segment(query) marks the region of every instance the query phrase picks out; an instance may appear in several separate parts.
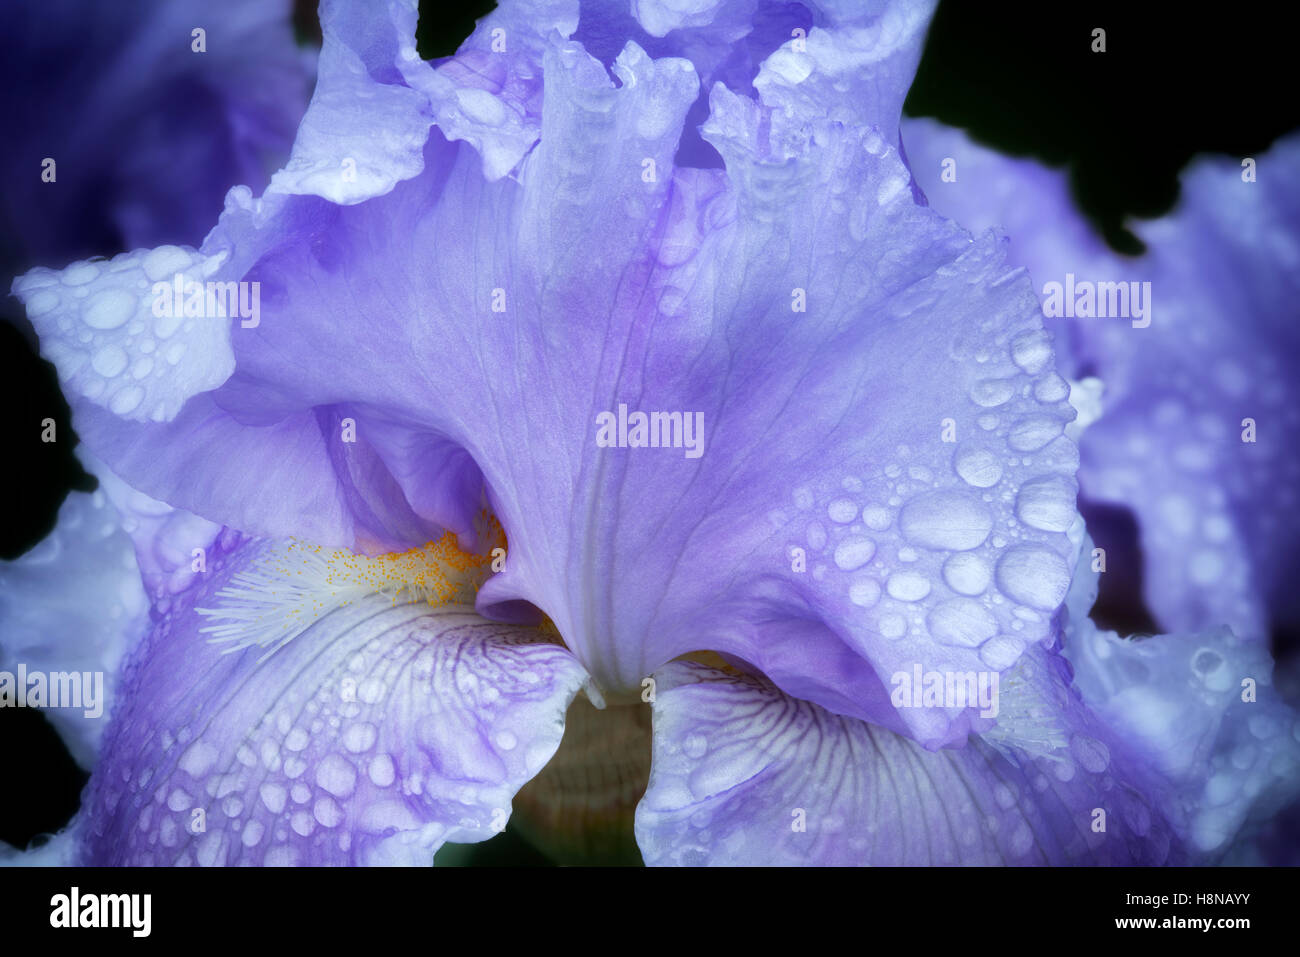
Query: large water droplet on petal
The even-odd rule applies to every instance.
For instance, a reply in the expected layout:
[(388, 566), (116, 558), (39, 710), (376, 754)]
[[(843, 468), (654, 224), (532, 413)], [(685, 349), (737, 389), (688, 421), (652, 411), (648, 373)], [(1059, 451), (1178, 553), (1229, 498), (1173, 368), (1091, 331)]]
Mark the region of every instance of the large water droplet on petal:
[(986, 562), (975, 554), (957, 554), (949, 558), (943, 568), (944, 580), (952, 590), (962, 595), (975, 596), (982, 594), (988, 587), (991, 577), (991, 572)]
[(976, 647), (994, 636), (998, 630), (996, 620), (980, 603), (967, 598), (958, 598), (942, 602), (932, 609), (927, 619), (927, 625), (932, 637), (945, 644), (964, 647)]
[(997, 484), (1002, 475), (1002, 465), (994, 454), (985, 449), (967, 449), (958, 453), (954, 465), (956, 473), (968, 484), (978, 488), (988, 488)]
[(1062, 602), (1068, 589), (1070, 576), (1066, 562), (1054, 551), (1042, 545), (1021, 545), (1009, 549), (997, 564), (997, 586), (1006, 596), (1026, 606), (1042, 610), (1053, 610)]
[(1017, 517), (1029, 527), (1051, 532), (1064, 532), (1070, 528), (1075, 518), (1077, 488), (1073, 480), (1063, 476), (1050, 476), (1032, 480), (1023, 484), (1017, 498), (1016, 509)]
[(856, 570), (867, 563), (873, 556), (875, 552), (875, 544), (871, 540), (863, 538), (856, 538), (843, 541), (836, 547), (834, 554), (834, 561), (841, 570), (848, 571)]
[(889, 595), (896, 600), (909, 602), (918, 601), (926, 597), (931, 589), (931, 584), (925, 576), (915, 572), (897, 572), (890, 576), (886, 584), (886, 589)]

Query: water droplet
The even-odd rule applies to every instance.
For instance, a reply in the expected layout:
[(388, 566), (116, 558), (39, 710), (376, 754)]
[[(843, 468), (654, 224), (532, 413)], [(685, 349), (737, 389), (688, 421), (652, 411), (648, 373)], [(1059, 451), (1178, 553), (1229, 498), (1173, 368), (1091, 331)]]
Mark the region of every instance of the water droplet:
[(93, 281), (99, 276), (99, 268), (93, 263), (83, 262), (71, 266), (64, 270), (60, 278), (63, 284), (69, 286), (83, 286)]
[(1032, 330), (1018, 334), (1013, 339), (1011, 345), (1011, 357), (1016, 366), (1031, 375), (1035, 375), (1043, 369), (1052, 357), (1050, 339), (1044, 330)]
[(1065, 400), (1069, 394), (1069, 384), (1060, 376), (1053, 372), (1036, 381), (1034, 388), (1034, 396), (1040, 403), (1053, 403)]
[(888, 614), (881, 616), (877, 625), (882, 636), (889, 639), (897, 639), (903, 637), (907, 631), (907, 621), (900, 615)]
[(1009, 432), (1007, 439), (1008, 444), (1013, 450), (1021, 452), (1032, 452), (1042, 448), (1063, 432), (1063, 423), (1058, 419), (1044, 415), (1028, 415), (1017, 420)]
[(1023, 644), (1014, 638), (1003, 636), (998, 636), (987, 641), (980, 649), (980, 657), (984, 664), (993, 670), (1002, 671), (1012, 666), (1020, 657), (1023, 652)]
[(349, 725), (343, 735), (343, 742), (346, 749), (353, 754), (367, 751), (374, 745), (377, 738), (377, 730), (373, 724), (366, 722), (357, 722)]
[(151, 282), (174, 279), (175, 274), (184, 272), (192, 263), (190, 255), (179, 247), (172, 245), (162, 245), (146, 253), (141, 263), (144, 272)]
[(1019, 856), (1027, 854), (1033, 846), (1033, 836), (1028, 826), (1023, 821), (1018, 824), (1011, 837), (1010, 848), (1013, 854)]
[(259, 787), (259, 794), (264, 805), (268, 810), (277, 815), (281, 813), (286, 805), (287, 797), (286, 789), (282, 785), (272, 782), (266, 782)]
[(1001, 405), (1008, 401), (1014, 393), (1015, 385), (1013, 381), (1008, 379), (991, 379), (978, 382), (970, 389), (970, 398), (979, 406), (989, 408)]
[(179, 768), (194, 778), (202, 778), (212, 770), (219, 756), (217, 749), (201, 740), (193, 743), (183, 754), (179, 762)]
[(886, 589), (889, 595), (896, 600), (909, 602), (918, 601), (926, 597), (931, 589), (931, 584), (925, 576), (915, 572), (897, 572), (890, 576), (886, 584)]
[(304, 811), (296, 811), (291, 818), (291, 827), (297, 834), (303, 837), (309, 837), (315, 828), (315, 823), (311, 815)]
[(259, 821), (255, 820), (249, 820), (245, 825), (241, 837), (241, 841), (245, 847), (251, 848), (260, 843), (265, 832), (265, 825)]
[(876, 547), (874, 542), (869, 539), (861, 538), (852, 538), (841, 542), (836, 548), (834, 554), (835, 565), (844, 571), (853, 571), (863, 566), (873, 557)]
[(959, 476), (970, 485), (979, 488), (989, 488), (997, 484), (1002, 475), (1002, 467), (996, 456), (984, 449), (967, 449), (958, 453), (955, 463), (955, 470)]
[(109, 408), (114, 414), (123, 416), (127, 415), (136, 409), (144, 398), (144, 389), (134, 385), (117, 392), (109, 403)]
[(126, 323), (135, 310), (136, 300), (133, 295), (121, 289), (111, 289), (100, 292), (86, 301), (82, 315), (83, 321), (93, 329), (106, 330), (115, 329)]
[(92, 366), (95, 372), (106, 378), (112, 378), (120, 374), (126, 367), (128, 363), (128, 357), (124, 350), (115, 345), (106, 345), (97, 351), (92, 361)]
[(1043, 610), (1053, 610), (1061, 603), (1068, 589), (1070, 576), (1066, 562), (1054, 550), (1038, 545), (1020, 545), (1009, 549), (998, 562), (996, 575), (999, 589), (1009, 598), (1032, 608)]
[(368, 678), (360, 683), (357, 689), (357, 697), (363, 703), (369, 705), (375, 704), (382, 698), (386, 691), (386, 687), (380, 679)]
[(987, 588), (991, 577), (990, 569), (984, 560), (974, 554), (957, 554), (949, 558), (943, 568), (944, 580), (952, 590), (962, 595), (975, 596), (982, 594)]
[(343, 812), (337, 803), (330, 796), (322, 796), (315, 803), (313, 807), (313, 816), (318, 823), (327, 828), (333, 828), (343, 821)]
[(870, 506), (863, 509), (862, 516), (863, 522), (867, 527), (878, 531), (887, 529), (892, 522), (890, 510), (882, 506)]
[(378, 754), (371, 760), (368, 773), (371, 781), (378, 787), (388, 787), (395, 781), (395, 767), (391, 756), (387, 754)]
[(1104, 743), (1080, 734), (1075, 734), (1071, 740), (1070, 745), (1071, 752), (1080, 765), (1092, 773), (1099, 773), (1105, 770), (1109, 763), (1109, 751)]
[(930, 633), (936, 640), (948, 645), (975, 648), (996, 635), (998, 625), (992, 615), (979, 603), (967, 598), (956, 598), (939, 603), (930, 612), (927, 618), (927, 626)]
[(26, 304), (27, 313), (32, 318), (37, 318), (51, 312), (59, 303), (59, 296), (51, 290), (43, 289), (31, 295)]
[(1065, 532), (1070, 528), (1075, 518), (1077, 487), (1074, 481), (1063, 476), (1049, 476), (1028, 481), (1022, 486), (1017, 498), (1016, 513), (1020, 521), (1033, 528), (1051, 532)]
[(840, 524), (848, 524), (854, 521), (858, 513), (858, 506), (853, 501), (846, 499), (835, 499), (828, 507), (828, 515), (831, 521)]

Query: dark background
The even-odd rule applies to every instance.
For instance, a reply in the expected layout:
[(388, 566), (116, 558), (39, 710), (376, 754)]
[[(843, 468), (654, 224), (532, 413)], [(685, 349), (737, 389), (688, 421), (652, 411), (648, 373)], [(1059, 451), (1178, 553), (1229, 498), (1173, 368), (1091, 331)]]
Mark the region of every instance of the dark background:
[[(961, 127), (992, 148), (1068, 168), (1079, 206), (1115, 250), (1138, 254), (1142, 245), (1124, 226), (1126, 219), (1160, 216), (1177, 202), (1179, 171), (1195, 153), (1211, 151), (1238, 157), (1263, 153), (1274, 139), (1300, 126), (1290, 32), (1257, 6), (1215, 7), (1213, 17), (1182, 5), (996, 3), (945, 0), (938, 10), (905, 112)], [(73, 456), (72, 426), (52, 368), (38, 358), (15, 299), (0, 300), (0, 331), (0, 404), (9, 425), (2, 473), (8, 486), (0, 526), (0, 559), (14, 559), (47, 534), (69, 489), (93, 490), (96, 481), (82, 471)], [(8, 786), (0, 788), (0, 840), (22, 847), (38, 835), (59, 830), (75, 811), (86, 779), (38, 711), (0, 708), (0, 752)], [(422, 1), (418, 45), (425, 58), (451, 54), (492, 3), (465, 3), (449, 14), (445, 0)], [(1092, 617), (1124, 634), (1156, 630), (1140, 598), (1140, 579), (1103, 576), (1104, 588)], [(449, 848), (439, 859), (458, 857), (458, 863), (534, 865), (550, 862), (510, 830), (473, 848)], [(1140, 567), (1135, 526), (1123, 509), (1108, 509), (1104, 524), (1112, 536), (1098, 545), (1133, 556), (1131, 567)], [(297, 3), (296, 24), (303, 42), (319, 41), (313, 3)], [(38, 423), (47, 416), (56, 419), (60, 442), (41, 444)], [(1107, 53), (1091, 53), (1091, 32), (1096, 26), (1107, 30)], [(1275, 655), (1296, 650), (1296, 635), (1275, 635)], [(200, 237), (176, 237), (193, 245)]]

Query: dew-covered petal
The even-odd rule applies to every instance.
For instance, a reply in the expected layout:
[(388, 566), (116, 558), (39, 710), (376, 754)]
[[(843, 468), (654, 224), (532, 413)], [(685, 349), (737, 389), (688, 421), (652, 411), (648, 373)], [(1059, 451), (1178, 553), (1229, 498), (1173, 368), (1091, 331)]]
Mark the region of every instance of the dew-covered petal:
[(324, 0), (319, 11), (323, 40), (318, 65), (319, 79), (285, 167), (273, 176), (269, 196), (315, 195), (342, 204), (356, 203), (391, 190), (396, 182), (418, 174), (422, 165), (422, 147), (432, 120), (419, 93), (402, 83), (397, 67), (405, 51), (398, 38), (413, 34), (418, 15), (416, 0), (387, 0), (369, 5), (343, 0)]
[[(788, 697), (767, 683), (679, 661), (660, 672), (654, 709), (654, 756), (649, 786), (636, 814), (637, 839), (647, 864), (799, 865), (1138, 864), (1178, 863), (1183, 851), (1158, 805), (1158, 794), (1075, 701), (1044, 653), (1035, 663), (1057, 709), (1042, 717), (1024, 706), (998, 742), (974, 738), (963, 747), (930, 751), (875, 725), (846, 718)], [(1048, 751), (1019, 749), (1020, 736), (1035, 722), (1057, 726), (1062, 739)], [(1003, 704), (1021, 693), (1003, 688)]]
[(1175, 790), (1173, 805), (1192, 848), (1206, 861), (1220, 861), (1240, 851), (1251, 828), (1300, 798), (1300, 718), (1275, 685), (1273, 663), (1263, 642), (1241, 639), (1225, 626), (1203, 632), (1124, 638), (1096, 627), (1086, 613), (1097, 595), (1097, 577), (1083, 563), (1079, 569), (1069, 597), (1064, 652), (1073, 666), (1076, 682), (1085, 703), (1127, 741), (1142, 761), (1170, 782)]
[[(91, 493), (71, 492), (61, 506), (54, 531), (16, 561), (0, 563), (0, 669), (14, 676), (21, 664), (29, 676), (40, 673), (49, 691), (55, 682), (72, 694), (71, 705), (60, 698), (59, 707), (47, 707), (44, 712), (79, 765), (88, 769), (95, 760), (103, 733), (118, 700), (118, 670), (126, 653), (147, 633), (149, 605), (137, 565), (132, 540), (122, 527), (122, 515), (103, 489)], [(7, 688), (6, 704), (12, 707), (15, 688)]]
[[(230, 344), (230, 329), (238, 310), (238, 293), (232, 302), (224, 292), (209, 294), (207, 283), (222, 283), (222, 256), (206, 256), (188, 247), (164, 246), (117, 255), (110, 262), (80, 261), (58, 271), (39, 266), (13, 282), (13, 292), (27, 305), (27, 315), (40, 339), (41, 355), (54, 365), (64, 390), (128, 422), (167, 422), (177, 416), (189, 398), (219, 387), (236, 368)], [(187, 317), (183, 309), (192, 294), (203, 304)]]
[[(1290, 577), (1300, 546), (1294, 499), (1300, 483), (1300, 466), (1291, 451), (1300, 440), (1300, 415), (1291, 384), (1298, 355), (1296, 265), (1300, 260), (1300, 194), (1287, 171), (1300, 153), (1300, 138), (1283, 139), (1259, 157), (1253, 183), (1237, 158), (1199, 158), (1184, 172), (1180, 202), (1170, 216), (1134, 227), (1148, 247), (1143, 257), (1125, 258), (1109, 251), (1073, 206), (1063, 173), (998, 155), (931, 121), (907, 121), (903, 133), (914, 174), (934, 207), (973, 229), (1001, 223), (1011, 236), (1011, 260), (1027, 266), (1045, 303), (1049, 283), (1137, 282), (1150, 284), (1148, 315), (1048, 318), (1067, 373), (1101, 378), (1100, 418), (1082, 433), (1080, 482), (1086, 499), (1129, 507), (1137, 517), (1146, 563), (1143, 571), (1146, 601), (1165, 630), (1190, 633), (1225, 623), (1240, 637), (1255, 640), (1300, 617)], [(955, 160), (955, 182), (943, 180), (943, 160)]]
[(536, 631), (487, 622), (462, 605), (398, 604), (379, 594), (328, 610), (272, 655), (254, 645), (227, 655), (200, 630), (208, 620), (196, 608), (223, 608), (221, 590), (260, 558), (293, 567), (282, 547), (227, 534), (212, 550), (203, 579), (175, 600), (127, 665), (120, 705), (86, 794), (78, 825), (83, 864), (429, 864), (441, 843), (482, 841), (505, 827), (514, 793), (547, 762), (559, 744), (567, 705), (587, 680), (581, 666), (559, 645), (541, 643)]
[[(1005, 234), (1010, 263), (1028, 268), (1036, 292), (1050, 282), (1063, 282), (1068, 271), (1080, 278), (1118, 279), (1126, 260), (1112, 251), (1075, 208), (1067, 172), (1027, 159), (1003, 155), (971, 139), (966, 133), (928, 118), (905, 118), (901, 125), (901, 136), (911, 174), (932, 208), (978, 235), (990, 230)], [(1077, 378), (1090, 372), (1081, 365), (1080, 325), (1076, 320), (1045, 316), (1044, 325), (1053, 336), (1063, 376)]]
[[(1300, 461), (1293, 452), (1300, 442), (1300, 411), (1295, 388), (1300, 348), (1300, 190), (1287, 171), (1300, 161), (1300, 137), (1289, 137), (1261, 156), (1259, 180), (1244, 183), (1238, 159), (1200, 159), (1183, 175), (1181, 203), (1170, 216), (1136, 229), (1148, 246), (1154, 307), (1149, 329), (1106, 328), (1091, 347), (1108, 390), (1102, 418), (1083, 436), (1081, 479), (1086, 494), (1101, 501), (1126, 503), (1137, 514), (1147, 555), (1147, 600), (1166, 629), (1184, 631), (1224, 622), (1243, 638), (1260, 639), (1273, 627), (1300, 623), (1300, 604), (1290, 572), (1300, 560)], [(1136, 463), (1166, 463), (1135, 477)], [(1150, 341), (1134, 340), (1140, 333), (1153, 333)]]
[(793, 37), (765, 61), (754, 83), (764, 103), (798, 116), (822, 115), (846, 125), (869, 122), (892, 144), (898, 140), (898, 121), (922, 51), (926, 31), (936, 5), (928, 0), (900, 3), (874, 0), (865, 4), (840, 0), (813, 0), (815, 28), (805, 38)]
[(701, 94), (690, 110), (676, 158), (679, 165), (706, 168), (723, 166), (717, 150), (699, 136), (698, 127), (709, 115), (709, 93), (716, 82), (745, 95), (761, 88), (771, 105), (794, 112), (814, 111), (846, 124), (868, 123), (877, 126), (891, 143), (896, 136), (895, 122), (921, 52), (921, 39), (934, 8), (931, 2), (900, 3), (756, 2), (752, 0), (710, 0), (698, 3), (644, 0), (629, 5), (615, 0), (591, 0), (582, 4), (582, 14), (575, 37), (593, 55), (608, 65), (629, 38), (655, 58), (672, 56), (690, 59), (701, 80)]

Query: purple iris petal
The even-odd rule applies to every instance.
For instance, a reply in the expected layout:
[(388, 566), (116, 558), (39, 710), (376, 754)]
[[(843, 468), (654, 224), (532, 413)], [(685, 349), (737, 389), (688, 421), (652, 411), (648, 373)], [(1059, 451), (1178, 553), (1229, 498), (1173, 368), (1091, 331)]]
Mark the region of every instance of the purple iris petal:
[(0, 669), (16, 675), (20, 665), (28, 673), (78, 673), (82, 708), (53, 708), (45, 711), (80, 766), (91, 768), (118, 692), (116, 676), (124, 656), (148, 628), (149, 601), (138, 571), (131, 539), (123, 529), (120, 511), (103, 490), (91, 494), (73, 493), (62, 503), (55, 531), (15, 562), (0, 562)]
[[(1267, 633), (1263, 627), (1249, 632), (1241, 595), (1257, 596), (1273, 626), (1300, 624), (1300, 609), (1290, 573), (1300, 559), (1300, 519), (1298, 515), (1300, 416), (1296, 411), (1295, 377), (1300, 351), (1300, 191), (1287, 173), (1300, 159), (1300, 137), (1290, 137), (1259, 157), (1261, 172), (1256, 182), (1244, 182), (1238, 160), (1201, 159), (1183, 176), (1183, 201), (1170, 217), (1137, 228), (1149, 248), (1151, 283), (1161, 294), (1151, 328), (1152, 341), (1138, 344), (1110, 329), (1091, 346), (1096, 356), (1114, 355), (1117, 368), (1106, 413), (1085, 436), (1081, 481), (1102, 500), (1125, 498), (1142, 518), (1151, 567), (1149, 594), (1162, 622), (1172, 629), (1187, 629), (1193, 622), (1223, 621), (1248, 638)], [(1131, 479), (1132, 458), (1144, 442), (1148, 453), (1171, 465), (1144, 483)]]
[(1163, 786), (1136, 763), (1066, 685), (1055, 656), (1037, 650), (1023, 659), (1014, 681), (1000, 691), (1002, 737), (933, 752), (877, 726), (832, 714), (754, 679), (739, 679), (696, 663), (676, 662), (661, 674), (655, 706), (655, 761), (647, 794), (637, 810), (637, 838), (648, 864), (986, 865), (991, 864), (1158, 864), (1185, 861), (1184, 852), (1160, 805)]
[(399, 604), (377, 594), (328, 611), (272, 656), (256, 645), (232, 654), (201, 630), (209, 621), (198, 608), (231, 606), (222, 589), (239, 586), (238, 574), (293, 564), (292, 555), (267, 542), (248, 542), (228, 531), (207, 556), (207, 572), (194, 587), (176, 596), (124, 668), (123, 697), (73, 831), (81, 862), (92, 864), (427, 864), (441, 843), (481, 841), (505, 828), (513, 794), (549, 760), (561, 738), (565, 708), (588, 679), (564, 648), (541, 642), (536, 631), (486, 622), (466, 607)]
[[(1137, 515), (1144, 550), (1146, 598), (1163, 627), (1184, 633), (1227, 622), (1242, 637), (1256, 639), (1299, 618), (1289, 572), (1300, 555), (1300, 531), (1294, 507), (1300, 464), (1292, 452), (1300, 437), (1291, 382), (1300, 345), (1296, 330), (1296, 265), (1300, 260), (1300, 195), (1286, 170), (1294, 165), (1300, 141), (1292, 136), (1258, 158), (1258, 176), (1249, 182), (1238, 160), (1199, 159), (1183, 176), (1182, 198), (1172, 215), (1137, 227), (1149, 250), (1140, 258), (1124, 258), (1109, 251), (1073, 208), (1063, 173), (999, 156), (930, 121), (909, 121), (903, 130), (915, 174), (933, 206), (973, 229), (1000, 224), (1010, 233), (1012, 260), (1027, 265), (1038, 289), (1072, 275), (1084, 282), (1150, 282), (1150, 326), (1136, 327), (1131, 317), (1049, 319), (1066, 368), (1102, 380), (1101, 417), (1082, 433), (1080, 483), (1087, 499), (1127, 506)], [(945, 157), (955, 160), (956, 182), (941, 179)]]

